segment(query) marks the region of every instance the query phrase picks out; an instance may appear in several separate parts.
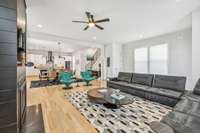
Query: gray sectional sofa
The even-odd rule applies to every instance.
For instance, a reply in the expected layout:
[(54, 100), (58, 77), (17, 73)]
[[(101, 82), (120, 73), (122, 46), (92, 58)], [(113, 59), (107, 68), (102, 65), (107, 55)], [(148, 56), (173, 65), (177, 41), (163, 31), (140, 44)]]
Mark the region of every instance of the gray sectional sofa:
[(172, 107), (176, 105), (176, 103), (180, 100), (183, 95), (185, 91), (186, 77), (169, 76), (163, 75), (144, 74), (132, 73), (119, 72), (118, 77), (116, 78), (112, 78), (108, 81), (107, 82), (107, 86), (112, 88), (119, 89), (122, 91), (141, 97), (146, 99), (164, 104)]
[(176, 105), (173, 109), (173, 111), (171, 112), (162, 119), (161, 122), (152, 122), (150, 125), (153, 130), (157, 133), (200, 133), (200, 79), (199, 79), (193, 91), (194, 92), (187, 92), (183, 97), (182, 95), (181, 99)]
[(107, 82), (107, 86), (112, 88), (119, 89), (122, 91), (141, 97), (145, 98), (149, 100), (154, 101), (173, 107), (173, 109), (170, 113), (163, 117), (163, 119), (159, 122), (154, 122), (150, 123), (150, 127), (157, 133), (200, 133), (200, 78), (192, 92), (185, 90), (186, 77), (180, 77), (160, 75), (143, 74), (129, 73), (120, 72), (117, 78), (112, 78)]

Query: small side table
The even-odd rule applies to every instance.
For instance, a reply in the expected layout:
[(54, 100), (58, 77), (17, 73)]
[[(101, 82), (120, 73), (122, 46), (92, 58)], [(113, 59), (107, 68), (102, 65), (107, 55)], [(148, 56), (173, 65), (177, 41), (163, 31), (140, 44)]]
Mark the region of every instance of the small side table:
[(76, 87), (80, 87), (79, 82), (83, 82), (84, 81), (80, 78), (76, 78), (75, 76), (75, 82), (77, 83)]

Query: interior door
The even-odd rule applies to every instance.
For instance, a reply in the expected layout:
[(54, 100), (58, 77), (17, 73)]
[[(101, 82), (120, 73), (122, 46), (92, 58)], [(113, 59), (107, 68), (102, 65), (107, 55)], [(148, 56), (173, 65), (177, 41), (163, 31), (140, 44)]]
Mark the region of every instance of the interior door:
[(70, 70), (71, 70), (71, 61), (65, 61), (65, 69)]

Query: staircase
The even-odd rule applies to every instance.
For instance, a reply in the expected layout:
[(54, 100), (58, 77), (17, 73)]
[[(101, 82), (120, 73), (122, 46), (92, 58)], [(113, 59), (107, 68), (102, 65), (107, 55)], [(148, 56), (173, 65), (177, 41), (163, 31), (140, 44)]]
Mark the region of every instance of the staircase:
[(101, 55), (101, 51), (98, 47), (96, 50), (96, 51), (93, 56), (94, 58), (94, 60), (92, 61), (88, 61), (87, 65), (86, 66), (86, 70), (89, 70), (87, 69), (92, 70), (95, 65), (99, 65), (98, 61), (99, 61)]

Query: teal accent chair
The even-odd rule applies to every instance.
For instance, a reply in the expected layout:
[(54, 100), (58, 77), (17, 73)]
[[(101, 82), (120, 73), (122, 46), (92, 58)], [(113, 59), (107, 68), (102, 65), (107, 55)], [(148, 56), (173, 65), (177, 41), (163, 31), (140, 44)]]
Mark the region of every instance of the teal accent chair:
[(64, 84), (66, 86), (65, 89), (66, 89), (73, 88), (69, 86), (76, 81), (73, 79), (72, 78), (72, 74), (67, 72), (63, 72), (59, 73), (59, 79), (60, 83)]
[(93, 78), (90, 72), (88, 71), (84, 71), (86, 72), (81, 72), (81, 76), (84, 82), (86, 82), (86, 85), (89, 86), (90, 84), (89, 83), (93, 80), (95, 80), (94, 76)]

